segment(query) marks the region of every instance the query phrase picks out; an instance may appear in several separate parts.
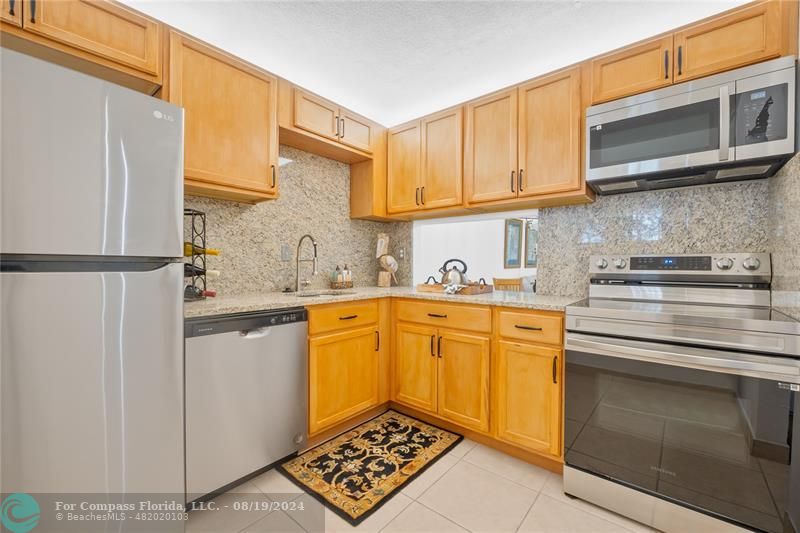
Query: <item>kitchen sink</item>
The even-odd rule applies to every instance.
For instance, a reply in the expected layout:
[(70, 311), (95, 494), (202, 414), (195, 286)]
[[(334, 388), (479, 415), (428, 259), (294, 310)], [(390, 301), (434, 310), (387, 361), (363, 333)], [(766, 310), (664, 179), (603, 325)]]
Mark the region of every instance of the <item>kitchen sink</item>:
[(296, 297), (309, 297), (330, 296), (349, 295), (356, 294), (356, 291), (350, 290), (312, 290), (308, 291), (300, 291), (296, 293)]

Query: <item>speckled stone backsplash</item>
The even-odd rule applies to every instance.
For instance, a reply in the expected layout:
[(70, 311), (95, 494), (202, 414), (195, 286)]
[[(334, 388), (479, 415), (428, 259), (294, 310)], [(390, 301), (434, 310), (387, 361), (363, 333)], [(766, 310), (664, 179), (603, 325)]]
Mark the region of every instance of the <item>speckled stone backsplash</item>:
[(800, 155), (786, 164), (776, 175), (769, 179), (769, 233), (773, 270), (773, 306), (800, 320)]
[[(375, 255), (377, 234), (382, 232), (390, 234), (390, 251), (400, 262), (398, 278), (401, 285), (411, 285), (411, 223), (386, 223), (349, 219), (349, 165), (281, 145), (280, 156), (291, 161), (281, 166), (279, 199), (253, 205), (196, 197), (186, 197), (185, 206), (206, 212), (208, 247), (221, 249), (221, 256), (208, 256), (208, 268), (221, 270), (221, 276), (209, 281), (209, 286), (222, 294), (238, 294), (254, 291), (278, 291), (288, 286), (294, 286), (295, 272), (295, 253), (298, 241), (303, 234), (310, 233), (318, 241), (319, 275), (312, 277), (312, 288), (328, 288), (329, 274), (338, 265), (347, 264), (352, 271), (355, 286), (376, 286), (379, 268)], [(281, 244), (290, 247), (291, 261), (281, 261)], [(311, 263), (300, 263), (301, 278), (310, 277)], [(313, 249), (307, 240), (301, 252), (302, 257), (310, 257)], [(400, 247), (405, 248), (405, 259), (399, 259)]]
[(598, 197), (594, 204), (556, 208), (541, 209), (539, 213), (539, 263), (536, 289), (543, 294), (584, 296), (588, 294), (589, 255), (602, 253), (639, 254), (720, 252), (772, 252), (770, 240), (769, 180), (752, 181)]

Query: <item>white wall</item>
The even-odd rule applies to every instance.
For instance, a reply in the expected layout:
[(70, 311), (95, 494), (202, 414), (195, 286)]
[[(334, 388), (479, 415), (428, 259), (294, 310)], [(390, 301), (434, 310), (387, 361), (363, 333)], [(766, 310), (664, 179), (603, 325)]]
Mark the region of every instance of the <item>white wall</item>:
[(509, 218), (537, 218), (537, 210), (528, 210), (429, 220), (413, 221), (413, 284), (424, 283), (428, 276), (433, 275), (439, 280), (441, 275), (437, 272), (445, 260), (453, 258), (461, 259), (467, 263), (468, 269), (467, 274), (470, 280), (476, 281), (483, 276), (490, 285), (493, 277), (506, 278), (529, 276), (535, 276), (536, 268), (504, 269), (504, 242), (505, 220)]

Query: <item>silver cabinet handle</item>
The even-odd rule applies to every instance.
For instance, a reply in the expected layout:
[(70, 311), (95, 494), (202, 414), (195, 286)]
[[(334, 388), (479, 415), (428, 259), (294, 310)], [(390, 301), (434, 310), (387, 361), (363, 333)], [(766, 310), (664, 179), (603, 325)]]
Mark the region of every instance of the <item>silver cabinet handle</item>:
[(727, 84), (720, 87), (719, 91), (720, 135), (719, 161), (725, 161), (729, 159), (730, 137), (730, 111), (729, 90)]
[(513, 170), (512, 169), (510, 177), (511, 187), (511, 191), (512, 193), (516, 192), (515, 189), (515, 171)]
[(343, 138), (345, 135), (345, 121), (342, 117), (340, 120), (341, 122), (341, 135), (339, 135)]
[(335, 134), (337, 138), (340, 137), (340, 122), (338, 114), (336, 117), (335, 115), (336, 129), (336, 134)]

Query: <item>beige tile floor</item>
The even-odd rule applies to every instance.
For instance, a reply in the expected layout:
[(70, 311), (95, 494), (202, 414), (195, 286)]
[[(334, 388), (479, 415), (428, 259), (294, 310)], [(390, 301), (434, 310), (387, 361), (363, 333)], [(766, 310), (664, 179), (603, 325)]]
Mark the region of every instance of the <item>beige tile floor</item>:
[[(327, 509), (322, 510), (319, 503), (274, 470), (245, 483), (216, 499), (218, 510), (190, 512), (186, 530), (191, 533), (202, 532), (234, 533), (241, 532), (366, 531), (394, 533), (407, 532), (529, 532), (604, 533), (651, 532), (649, 528), (583, 501), (572, 499), (562, 493), (562, 477), (497, 451), (465, 439), (357, 527), (353, 527)], [(245, 500), (261, 502), (294, 502), (316, 511), (303, 513), (290, 510), (237, 511), (234, 504)]]

